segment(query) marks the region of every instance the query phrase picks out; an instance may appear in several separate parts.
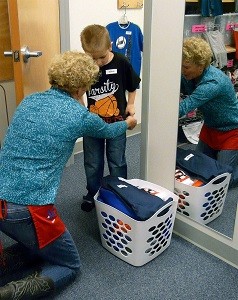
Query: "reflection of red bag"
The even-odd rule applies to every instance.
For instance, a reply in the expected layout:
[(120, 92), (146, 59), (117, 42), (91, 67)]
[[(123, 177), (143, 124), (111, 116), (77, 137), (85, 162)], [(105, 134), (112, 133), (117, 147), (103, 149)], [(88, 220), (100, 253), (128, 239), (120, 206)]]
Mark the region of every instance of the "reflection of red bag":
[(50, 204), (52, 205), (38, 206), (30, 206), (29, 204), (28, 208), (31, 214), (34, 224), (38, 240), (39, 246), (40, 249), (44, 247), (56, 239), (65, 232), (65, 226), (63, 222), (59, 216), (56, 209), (54, 205)]
[(1, 199), (0, 200), (0, 220), (2, 220), (6, 218), (7, 214), (7, 208), (6, 201)]
[(238, 32), (236, 28), (234, 31), (233, 29), (233, 34), (235, 45), (236, 51), (235, 58), (238, 59)]

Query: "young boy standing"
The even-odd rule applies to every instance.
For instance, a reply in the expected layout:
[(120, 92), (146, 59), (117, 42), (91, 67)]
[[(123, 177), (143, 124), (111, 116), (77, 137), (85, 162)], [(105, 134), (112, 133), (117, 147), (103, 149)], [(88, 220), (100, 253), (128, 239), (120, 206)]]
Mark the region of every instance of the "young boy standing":
[[(139, 86), (140, 78), (133, 69), (126, 57), (112, 51), (112, 46), (108, 30), (103, 26), (94, 24), (84, 28), (80, 36), (83, 50), (93, 58), (100, 68), (100, 76), (98, 82), (91, 87), (87, 94), (87, 104), (89, 111), (99, 115), (105, 122), (110, 123), (116, 122), (125, 119), (127, 115), (135, 115), (135, 108), (134, 103), (136, 95), (136, 90)], [(119, 137), (105, 140), (100, 138), (86, 137), (83, 138), (84, 159), (84, 164), (87, 182), (87, 195), (83, 197), (83, 201), (81, 205), (81, 209), (88, 212), (92, 210), (95, 206), (93, 198), (100, 186), (101, 180), (104, 174), (104, 160), (105, 150), (109, 171), (112, 176), (119, 176), (127, 179), (127, 166), (125, 154), (126, 146), (126, 132)]]

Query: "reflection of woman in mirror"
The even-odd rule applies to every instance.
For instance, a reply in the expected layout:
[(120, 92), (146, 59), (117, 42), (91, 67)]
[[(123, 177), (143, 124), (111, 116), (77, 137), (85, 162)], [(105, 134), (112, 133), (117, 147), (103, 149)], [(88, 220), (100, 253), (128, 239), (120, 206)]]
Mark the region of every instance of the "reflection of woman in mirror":
[(230, 186), (235, 186), (238, 182), (238, 101), (234, 87), (228, 76), (219, 69), (211, 65), (212, 51), (208, 43), (203, 39), (199, 37), (191, 37), (184, 40), (183, 46), (182, 63), (181, 93), (188, 95), (184, 100), (180, 102), (179, 109), (179, 117), (181, 117), (197, 108), (203, 113), (204, 123), (199, 137), (199, 141), (196, 150), (200, 151), (206, 154), (222, 163), (233, 166), (233, 172), (231, 178)]

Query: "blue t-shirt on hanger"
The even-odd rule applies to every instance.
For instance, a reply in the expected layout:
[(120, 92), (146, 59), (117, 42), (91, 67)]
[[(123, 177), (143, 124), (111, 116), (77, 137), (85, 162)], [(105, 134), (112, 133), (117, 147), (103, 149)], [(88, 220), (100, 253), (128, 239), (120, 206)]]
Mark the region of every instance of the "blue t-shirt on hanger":
[(143, 51), (143, 35), (141, 30), (139, 26), (129, 21), (127, 24), (121, 24), (117, 21), (115, 22), (109, 23), (106, 27), (109, 32), (110, 38), (112, 42), (112, 51), (120, 53), (126, 56), (134, 69), (138, 76), (140, 76), (142, 56), (141, 52)]

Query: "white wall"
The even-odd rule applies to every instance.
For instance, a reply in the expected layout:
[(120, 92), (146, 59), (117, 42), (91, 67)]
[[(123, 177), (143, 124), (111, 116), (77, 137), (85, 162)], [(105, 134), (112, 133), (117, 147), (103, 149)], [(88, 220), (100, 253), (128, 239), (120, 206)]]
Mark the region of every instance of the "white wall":
[[(117, 9), (117, 0), (77, 0), (69, 0), (69, 11), (70, 33), (70, 50), (82, 50), (80, 42), (80, 33), (86, 25), (95, 24), (99, 24), (105, 26), (109, 23), (119, 20), (121, 18), (125, 11), (124, 9)], [(143, 33), (143, 24), (144, 14), (143, 7), (139, 9), (126, 9), (126, 13), (128, 20), (136, 24), (140, 27)], [(136, 116), (139, 124), (141, 121), (141, 105), (142, 93), (141, 88), (137, 90), (136, 107)]]

